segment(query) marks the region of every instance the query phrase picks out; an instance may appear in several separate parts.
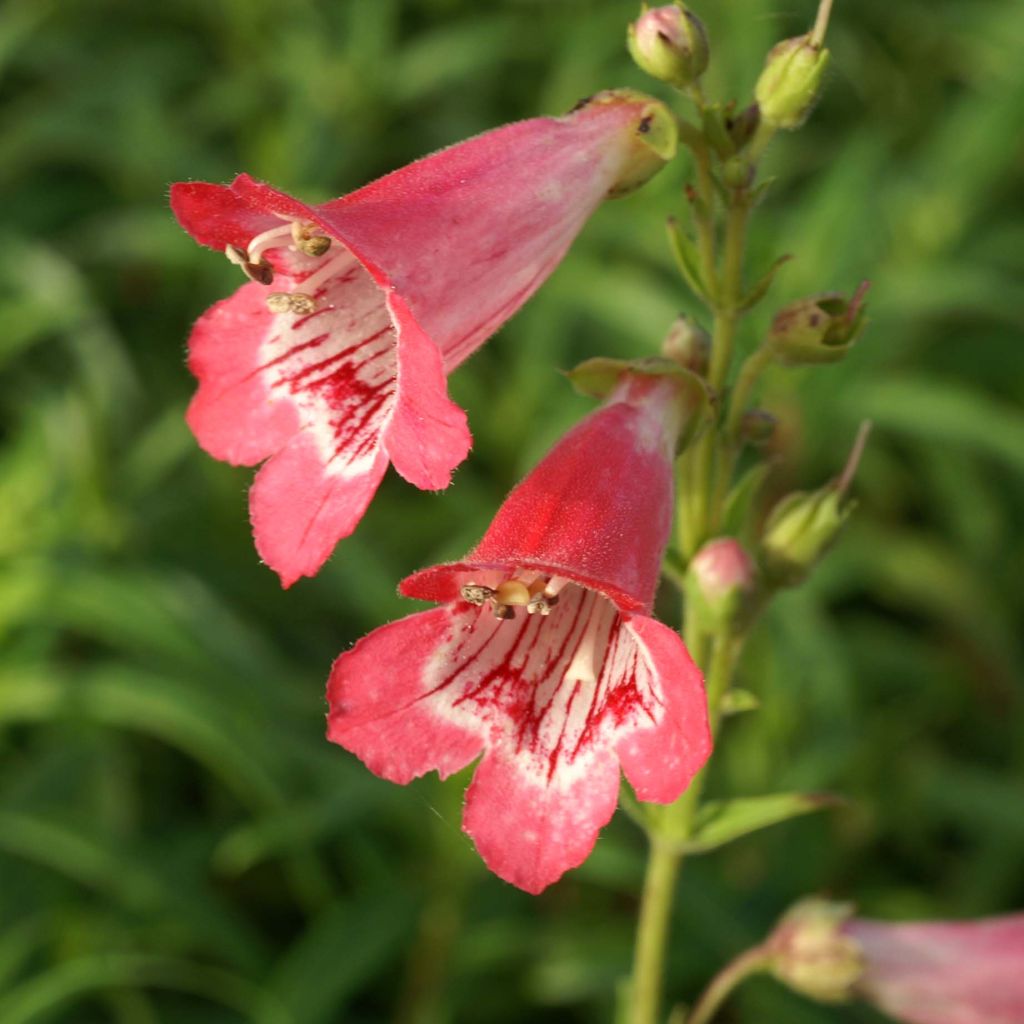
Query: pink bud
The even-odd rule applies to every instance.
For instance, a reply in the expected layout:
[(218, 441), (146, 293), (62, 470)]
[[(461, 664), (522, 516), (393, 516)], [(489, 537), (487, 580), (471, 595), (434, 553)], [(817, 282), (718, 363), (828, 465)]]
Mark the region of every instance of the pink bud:
[(677, 2), (645, 11), (628, 29), (627, 44), (631, 55), (639, 67), (651, 76), (681, 88), (691, 84), (699, 78), (707, 67), (709, 56), (708, 40), (703, 24), (683, 3)]
[(687, 580), (687, 599), (696, 602), (699, 610), (708, 620), (709, 624), (715, 626), (734, 621), (749, 609), (756, 591), (756, 567), (750, 556), (735, 538), (721, 537), (708, 542), (699, 550), (690, 563)]

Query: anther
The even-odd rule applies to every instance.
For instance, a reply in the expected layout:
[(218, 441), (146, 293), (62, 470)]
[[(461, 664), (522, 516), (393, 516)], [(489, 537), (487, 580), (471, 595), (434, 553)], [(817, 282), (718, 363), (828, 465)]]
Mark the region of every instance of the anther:
[(515, 609), (511, 606), (495, 602), (492, 609), (494, 617), (500, 620), (511, 620), (515, 618)]
[(290, 312), (301, 315), (312, 313), (316, 308), (315, 300), (309, 295), (299, 292), (290, 293), (282, 292), (270, 293), (266, 298), (266, 303), (271, 312), (278, 313)]
[(268, 285), (272, 283), (274, 275), (273, 269), (270, 264), (261, 259), (257, 262), (251, 261), (246, 253), (236, 246), (228, 244), (225, 248), (225, 255), (230, 262), (238, 266), (249, 279), (261, 284)]
[(463, 585), (460, 589), (461, 596), (469, 603), (474, 605), (481, 606), (487, 601), (493, 598), (495, 593), (493, 589), (488, 587), (470, 582)]
[(494, 592), (495, 601), (503, 605), (527, 606), (531, 599), (530, 591), (526, 584), (517, 579), (503, 581)]
[(331, 239), (327, 236), (316, 233), (316, 226), (296, 221), (291, 225), (291, 234), (295, 247), (305, 254), (312, 257), (319, 257), (325, 254), (331, 247)]

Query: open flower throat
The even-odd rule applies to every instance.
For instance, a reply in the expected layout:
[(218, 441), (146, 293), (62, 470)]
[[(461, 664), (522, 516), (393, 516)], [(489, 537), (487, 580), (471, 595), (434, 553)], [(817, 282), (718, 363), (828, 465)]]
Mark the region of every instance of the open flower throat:
[(291, 291), (275, 291), (268, 294), (265, 299), (268, 309), (275, 313), (289, 312), (300, 315), (310, 314), (317, 309), (317, 297), (331, 279), (345, 271), (356, 262), (347, 249), (336, 245), (331, 256), (332, 239), (322, 233), (316, 225), (298, 220), (289, 220), (285, 224), (271, 228), (256, 235), (245, 250), (230, 244), (225, 247), (225, 254), (230, 262), (239, 266), (249, 280), (268, 286), (274, 282), (275, 268), (264, 256), (268, 250), (276, 249), (286, 253), (302, 254), (319, 263), (306, 268), (298, 289)]
[(530, 614), (548, 615), (558, 601), (558, 594), (569, 581), (559, 577), (553, 577), (535, 572), (526, 572), (511, 576), (493, 587), (473, 582), (463, 584), (460, 589), (461, 597), (471, 604), (490, 607), (495, 617), (499, 619), (514, 619), (518, 607)]

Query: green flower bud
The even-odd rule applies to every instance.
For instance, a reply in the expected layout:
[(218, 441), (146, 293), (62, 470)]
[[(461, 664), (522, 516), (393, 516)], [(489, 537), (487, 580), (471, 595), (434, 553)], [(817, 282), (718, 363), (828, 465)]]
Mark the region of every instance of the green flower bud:
[(785, 307), (775, 316), (768, 334), (767, 343), (776, 359), (785, 365), (795, 366), (839, 361), (846, 355), (864, 326), (866, 308), (863, 301), (870, 284), (864, 281), (849, 300), (839, 293), (826, 293), (799, 300)]
[(776, 978), (794, 990), (822, 1002), (838, 1003), (852, 998), (865, 969), (864, 955), (859, 943), (842, 929), (853, 914), (853, 906), (811, 898), (799, 902), (785, 914), (765, 944), (769, 957), (769, 968)]
[(776, 45), (769, 53), (763, 70), (755, 88), (755, 95), (763, 121), (774, 128), (794, 130), (802, 126), (819, 98), (823, 76), (830, 58), (829, 51), (813, 40), (811, 32), (784, 41)]
[(782, 499), (771, 512), (765, 524), (761, 539), (760, 560), (770, 583), (775, 586), (793, 586), (803, 581), (836, 541), (855, 507), (855, 503), (846, 499), (846, 492), (851, 484), (867, 441), (870, 425), (866, 423), (861, 426), (843, 472), (833, 481), (814, 492), (795, 492)]
[(709, 56), (708, 40), (703, 23), (680, 1), (672, 4), (644, 10), (639, 18), (627, 28), (627, 45), (634, 62), (649, 75), (683, 89), (700, 78), (708, 64)]
[(680, 315), (673, 323), (661, 345), (661, 355), (700, 376), (705, 376), (709, 365), (711, 339), (707, 332), (695, 321), (684, 315)]
[(720, 537), (707, 542), (690, 561), (685, 581), (686, 600), (709, 631), (745, 623), (754, 610), (757, 593), (757, 570), (753, 561), (739, 542), (732, 537)]

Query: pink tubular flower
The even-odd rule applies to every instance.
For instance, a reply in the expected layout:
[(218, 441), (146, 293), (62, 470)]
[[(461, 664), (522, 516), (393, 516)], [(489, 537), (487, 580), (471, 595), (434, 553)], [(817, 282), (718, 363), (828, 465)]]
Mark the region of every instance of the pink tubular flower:
[(330, 739), (359, 756), (376, 775), (403, 784), (434, 768), (445, 778), (484, 753), (467, 794), (464, 825), (488, 866), (500, 877), (535, 894), (586, 859), (618, 801), (620, 766), (640, 800), (667, 803), (677, 799), (709, 754), (711, 744), (702, 679), (678, 635), (649, 616), (672, 515), (672, 461), (682, 402), (678, 378), (625, 374), (602, 407), (573, 429), (509, 495), (480, 544), (463, 561), (422, 570), (401, 583), (402, 594), (442, 605), (377, 629), (335, 662), (328, 686)]
[(443, 489), (472, 444), (463, 413), (447, 396), (446, 376), (523, 304), (555, 267), (588, 217), (606, 196), (624, 194), (650, 177), (675, 152), (675, 121), (663, 105), (637, 93), (617, 91), (599, 94), (566, 117), (534, 119), (507, 125), (422, 159), (338, 200), (312, 207), (242, 174), (227, 186), (197, 182), (175, 184), (171, 191), (171, 206), (180, 223), (200, 243), (222, 251), (252, 280), (199, 318), (190, 340), (189, 366), (200, 382), (187, 419), (200, 444), (213, 456), (236, 464), (263, 464), (249, 496), (256, 549), (287, 585), (318, 570), (338, 541), (355, 530), (390, 461), (404, 478), (421, 489)]
[(810, 897), (793, 906), (781, 920), (764, 945), (765, 964), (777, 978), (796, 990), (821, 1001), (836, 1002), (860, 996), (905, 1024), (1022, 1024), (1024, 1020), (1024, 913), (973, 921), (892, 923), (855, 918), (853, 906)]
[(861, 947), (865, 969), (857, 991), (895, 1019), (913, 1024), (1022, 1024), (1024, 1020), (1024, 912), (976, 921), (891, 924), (863, 919), (850, 920), (843, 930)]

